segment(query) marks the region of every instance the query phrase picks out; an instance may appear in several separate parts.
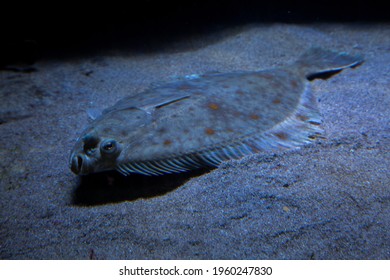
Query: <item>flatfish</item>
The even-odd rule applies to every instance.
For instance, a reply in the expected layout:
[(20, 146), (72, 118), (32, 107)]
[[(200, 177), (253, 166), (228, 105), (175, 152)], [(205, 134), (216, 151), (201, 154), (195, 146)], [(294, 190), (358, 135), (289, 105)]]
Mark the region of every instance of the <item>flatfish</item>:
[(70, 160), (70, 168), (76, 174), (82, 175), (109, 170), (116, 170), (125, 175), (136, 173), (147, 175), (159, 175), (186, 171), (202, 167), (217, 167), (221, 162), (265, 151), (293, 148), (313, 141), (322, 133), (320, 117), (315, 96), (309, 90), (310, 78), (322, 73), (336, 72), (349, 67), (355, 67), (363, 62), (362, 57), (315, 48), (311, 48), (294, 63), (285, 67), (259, 71), (191, 75), (190, 77), (152, 87), (145, 91), (134, 96), (124, 98), (103, 112), (81, 135), (71, 153)]

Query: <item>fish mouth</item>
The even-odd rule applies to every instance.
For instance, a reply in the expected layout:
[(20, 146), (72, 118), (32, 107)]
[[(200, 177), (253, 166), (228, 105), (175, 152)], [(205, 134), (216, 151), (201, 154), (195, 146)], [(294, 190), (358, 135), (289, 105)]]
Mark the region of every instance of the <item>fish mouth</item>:
[(74, 173), (77, 175), (84, 175), (90, 173), (90, 165), (88, 159), (85, 155), (79, 154), (75, 155), (72, 155), (70, 162), (70, 167), (73, 173)]

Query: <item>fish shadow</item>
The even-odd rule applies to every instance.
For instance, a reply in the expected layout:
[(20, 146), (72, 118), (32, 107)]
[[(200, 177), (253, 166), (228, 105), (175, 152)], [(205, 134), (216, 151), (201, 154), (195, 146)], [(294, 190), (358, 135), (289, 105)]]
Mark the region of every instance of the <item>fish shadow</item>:
[(138, 199), (148, 199), (164, 195), (178, 188), (192, 178), (203, 175), (211, 170), (203, 168), (187, 172), (157, 176), (148, 176), (136, 174), (128, 176), (124, 176), (115, 171), (105, 172), (83, 176), (80, 177), (79, 184), (73, 194), (72, 204), (78, 206), (94, 206), (112, 203), (118, 203), (126, 201), (134, 201)]

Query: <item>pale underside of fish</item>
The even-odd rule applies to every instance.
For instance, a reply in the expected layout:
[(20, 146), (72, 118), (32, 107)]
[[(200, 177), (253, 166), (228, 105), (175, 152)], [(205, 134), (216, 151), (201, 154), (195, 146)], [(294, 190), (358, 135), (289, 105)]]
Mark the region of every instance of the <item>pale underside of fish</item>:
[(116, 170), (125, 175), (136, 173), (147, 175), (159, 175), (186, 171), (202, 167), (217, 167), (221, 162), (265, 151), (293, 148), (311, 142), (321, 135), (320, 120), (316, 98), (310, 91), (308, 77), (318, 74), (337, 71), (360, 64), (364, 61), (361, 57), (314, 48), (309, 50), (294, 63), (283, 68), (249, 72), (219, 73), (200, 75), (153, 87), (137, 95), (125, 98), (106, 110), (82, 133), (71, 153), (70, 166), (74, 173), (81, 175), (110, 170)]

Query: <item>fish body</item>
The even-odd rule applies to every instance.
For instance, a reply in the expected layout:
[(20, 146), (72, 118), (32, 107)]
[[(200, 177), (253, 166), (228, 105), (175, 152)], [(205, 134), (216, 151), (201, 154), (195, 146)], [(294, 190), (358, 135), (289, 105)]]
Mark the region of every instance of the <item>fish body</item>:
[(320, 119), (315, 97), (310, 93), (308, 77), (320, 73), (340, 70), (360, 64), (363, 60), (359, 57), (313, 48), (300, 57), (294, 64), (281, 68), (260, 71), (206, 74), (156, 86), (134, 96), (124, 98), (103, 112), (83, 133), (76, 143), (70, 157), (70, 167), (73, 172), (81, 175), (115, 169), (125, 175), (136, 173), (147, 175), (159, 175), (185, 171), (207, 166), (214, 167), (225, 161), (268, 150), (297, 147), (312, 141), (321, 134)]

